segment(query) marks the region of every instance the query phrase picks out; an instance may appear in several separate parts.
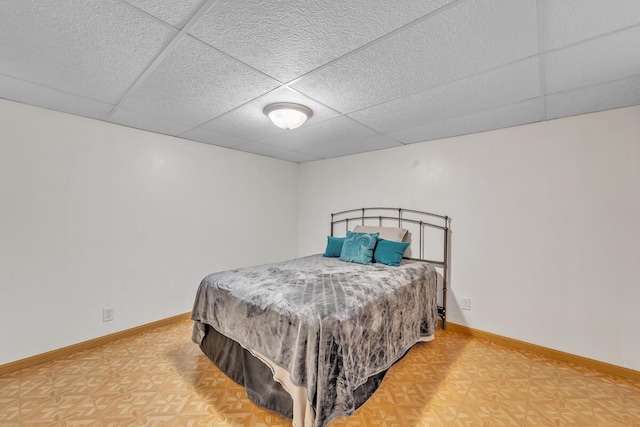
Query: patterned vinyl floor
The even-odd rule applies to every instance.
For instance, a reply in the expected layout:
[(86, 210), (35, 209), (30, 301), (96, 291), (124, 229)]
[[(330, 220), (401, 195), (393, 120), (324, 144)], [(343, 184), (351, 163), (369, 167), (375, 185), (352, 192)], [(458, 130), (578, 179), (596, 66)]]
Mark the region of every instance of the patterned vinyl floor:
[[(436, 341), (415, 346), (386, 376), (381, 387), (370, 400), (351, 417), (335, 420), (329, 427), (353, 426), (640, 426), (640, 382), (606, 375), (599, 372), (450, 332), (438, 331)], [(291, 426), (290, 421), (255, 405), (248, 400), (243, 389), (215, 368), (190, 339), (191, 321), (180, 323), (0, 377), (0, 426)]]

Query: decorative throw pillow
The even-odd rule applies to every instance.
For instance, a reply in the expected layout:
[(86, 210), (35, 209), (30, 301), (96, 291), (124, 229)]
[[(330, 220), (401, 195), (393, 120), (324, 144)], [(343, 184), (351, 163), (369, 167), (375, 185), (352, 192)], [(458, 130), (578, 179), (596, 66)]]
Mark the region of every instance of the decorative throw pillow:
[(379, 233), (357, 233), (348, 231), (342, 249), (339, 260), (343, 261), (364, 264), (372, 264), (373, 253)]
[(327, 244), (325, 252), (323, 255), (325, 257), (340, 257), (344, 242), (346, 238), (342, 238), (327, 236)]
[(374, 257), (375, 262), (385, 264), (391, 266), (399, 266), (406, 250), (409, 245), (409, 242), (398, 242), (381, 239), (379, 239), (375, 248)]
[(379, 233), (379, 238), (398, 242), (402, 242), (408, 231), (407, 229), (392, 227), (372, 226), (356, 225), (353, 231), (359, 233)]

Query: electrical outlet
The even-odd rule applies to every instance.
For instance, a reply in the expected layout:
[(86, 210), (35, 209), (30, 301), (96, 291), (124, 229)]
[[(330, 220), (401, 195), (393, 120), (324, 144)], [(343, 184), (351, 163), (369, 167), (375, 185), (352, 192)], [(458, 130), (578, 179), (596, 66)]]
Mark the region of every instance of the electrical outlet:
[(471, 298), (469, 297), (461, 297), (461, 309), (466, 310), (471, 310)]
[(103, 322), (113, 321), (114, 319), (114, 308), (103, 308)]

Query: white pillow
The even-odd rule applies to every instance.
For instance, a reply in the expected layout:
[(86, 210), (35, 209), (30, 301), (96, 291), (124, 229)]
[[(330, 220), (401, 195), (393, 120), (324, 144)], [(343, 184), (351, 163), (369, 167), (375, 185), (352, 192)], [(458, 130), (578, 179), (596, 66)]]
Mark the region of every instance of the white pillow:
[(353, 232), (360, 233), (379, 233), (379, 238), (382, 239), (399, 242), (402, 242), (408, 230), (400, 228), (390, 227), (368, 226), (358, 225), (354, 228)]

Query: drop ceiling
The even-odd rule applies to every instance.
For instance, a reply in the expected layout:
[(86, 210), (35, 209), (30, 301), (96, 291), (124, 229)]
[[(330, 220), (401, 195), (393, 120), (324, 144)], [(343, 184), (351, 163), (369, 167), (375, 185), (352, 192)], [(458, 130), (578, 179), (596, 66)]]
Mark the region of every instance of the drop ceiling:
[[(296, 162), (305, 162), (632, 105), (640, 104), (640, 0), (332, 0), (318, 1), (268, 0), (0, 0), (0, 97), (42, 107), (178, 137)], [(272, 102), (293, 102), (307, 105), (315, 113), (301, 128), (286, 131), (275, 127), (261, 111)]]

